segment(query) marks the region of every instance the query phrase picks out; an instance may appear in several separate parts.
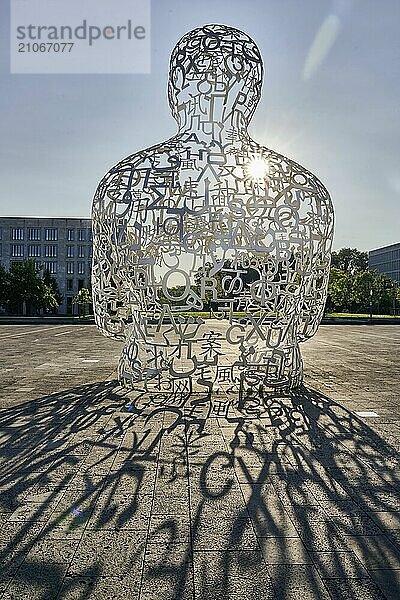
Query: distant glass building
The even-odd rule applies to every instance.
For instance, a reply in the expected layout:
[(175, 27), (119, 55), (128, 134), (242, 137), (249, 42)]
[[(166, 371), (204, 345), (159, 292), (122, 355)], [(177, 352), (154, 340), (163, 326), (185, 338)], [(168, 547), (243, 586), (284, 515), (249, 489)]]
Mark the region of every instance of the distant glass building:
[(57, 280), (64, 302), (58, 308), (58, 314), (72, 314), (77, 312), (77, 307), (72, 304), (72, 299), (81, 288), (90, 286), (91, 274), (92, 248), (92, 231), (90, 219), (67, 218), (35, 218), (13, 217), (0, 217), (0, 263), (7, 269), (15, 262), (31, 259), (43, 270), (48, 269), (53, 277)]
[(391, 245), (369, 251), (369, 268), (385, 274), (399, 284), (400, 284), (400, 243), (396, 243)]

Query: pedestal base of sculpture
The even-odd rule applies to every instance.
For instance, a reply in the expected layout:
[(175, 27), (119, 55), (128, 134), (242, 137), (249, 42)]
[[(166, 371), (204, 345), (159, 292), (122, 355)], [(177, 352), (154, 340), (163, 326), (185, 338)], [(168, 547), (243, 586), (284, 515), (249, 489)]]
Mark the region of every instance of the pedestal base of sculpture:
[[(157, 369), (154, 363), (142, 358), (146, 355), (135, 341), (130, 341), (122, 352), (119, 368), (119, 382), (137, 393), (149, 394), (153, 397), (158, 396), (157, 403), (163, 402), (162, 397), (168, 405), (180, 404), (180, 399), (196, 393), (209, 398), (216, 395), (229, 397), (229, 402), (240, 410), (245, 406), (249, 407), (254, 400), (259, 403), (261, 399), (293, 392), (303, 384), (303, 368), (299, 344), (268, 350), (267, 359), (262, 363), (250, 362), (255, 353), (249, 353), (248, 356), (231, 363), (226, 362), (229, 357), (222, 355), (196, 366), (193, 359), (181, 358), (162, 359)], [(157, 350), (149, 347), (148, 355), (157, 356)]]

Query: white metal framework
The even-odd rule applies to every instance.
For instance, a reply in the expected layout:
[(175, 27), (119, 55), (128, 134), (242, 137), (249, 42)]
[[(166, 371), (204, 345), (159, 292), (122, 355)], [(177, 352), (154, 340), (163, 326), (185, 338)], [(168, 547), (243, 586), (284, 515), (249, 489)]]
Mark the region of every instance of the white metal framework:
[[(119, 365), (120, 379), (137, 387), (140, 381), (146, 389), (176, 391), (211, 390), (286, 390), (296, 388), (302, 382), (302, 362), (298, 344), (315, 334), (324, 311), (333, 231), (333, 210), (329, 194), (318, 178), (298, 164), (252, 140), (246, 129), (260, 99), (263, 73), (262, 59), (255, 43), (247, 34), (228, 26), (212, 24), (190, 31), (178, 43), (171, 54), (168, 93), (169, 104), (180, 129), (173, 138), (127, 157), (112, 168), (100, 182), (93, 201), (93, 260), (92, 283), (96, 322), (102, 333), (125, 342)], [(209, 311), (212, 319), (205, 319), (204, 311)]]

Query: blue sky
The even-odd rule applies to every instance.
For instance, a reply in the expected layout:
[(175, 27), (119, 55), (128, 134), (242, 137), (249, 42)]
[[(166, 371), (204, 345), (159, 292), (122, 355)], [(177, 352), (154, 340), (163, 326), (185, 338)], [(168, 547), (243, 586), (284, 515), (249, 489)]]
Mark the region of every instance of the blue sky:
[(152, 72), (148, 75), (9, 75), (9, 3), (3, 0), (0, 7), (1, 48), (0, 57), (0, 124), (1, 182), (0, 213), (4, 215), (39, 216), (89, 216), (92, 197), (98, 181), (109, 168), (124, 156), (169, 137), (175, 130), (175, 122), (169, 112), (166, 95), (169, 54), (179, 37), (192, 28), (211, 22), (225, 23), (243, 29), (255, 39), (262, 53), (266, 72), (262, 99), (249, 131), (255, 139), (299, 162), (319, 176), (331, 193), (336, 211), (335, 247), (352, 246), (365, 250), (400, 241), (400, 166), (399, 153), (400, 43), (399, 39), (400, 1), (394, 0), (152, 0)]

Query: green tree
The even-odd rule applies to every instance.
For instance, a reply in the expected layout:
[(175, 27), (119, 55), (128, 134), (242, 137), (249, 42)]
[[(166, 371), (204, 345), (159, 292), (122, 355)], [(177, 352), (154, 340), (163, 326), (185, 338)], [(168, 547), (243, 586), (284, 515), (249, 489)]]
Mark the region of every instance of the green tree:
[(52, 296), (51, 289), (47, 286), (39, 275), (40, 270), (31, 259), (26, 261), (11, 264), (9, 272), (9, 290), (8, 297), (6, 301), (6, 307), (10, 312), (20, 314), (31, 314), (38, 310), (42, 309), (47, 310), (55, 305), (56, 299)]
[(43, 308), (46, 313), (57, 308), (60, 303), (55, 295), (52, 287), (44, 284), (42, 302), (40, 308)]
[(368, 270), (368, 256), (367, 252), (362, 252), (355, 248), (343, 248), (338, 251), (332, 252), (331, 265), (337, 269), (348, 272), (352, 274), (363, 271)]
[(334, 312), (348, 312), (350, 309), (352, 294), (352, 278), (350, 273), (331, 266), (328, 288), (327, 310)]
[(8, 307), (7, 306), (9, 296), (10, 284), (10, 278), (9, 274), (5, 268), (0, 264), (0, 307), (4, 308)]
[(50, 288), (56, 302), (56, 306), (58, 306), (62, 303), (63, 299), (63, 297), (59, 288), (57, 281), (54, 277), (51, 276), (50, 272), (47, 268), (43, 274), (43, 280), (46, 286)]
[(393, 307), (393, 297), (395, 293), (393, 281), (387, 276), (374, 270), (369, 270), (364, 272), (355, 274), (353, 281), (352, 309), (356, 312), (368, 312), (371, 300), (374, 314), (389, 314)]
[(81, 288), (77, 294), (73, 297), (72, 302), (73, 304), (77, 304), (78, 306), (83, 307), (83, 311), (86, 315), (89, 311), (89, 306), (92, 302), (92, 298), (91, 291), (87, 288)]
[(387, 276), (374, 270), (361, 270), (353, 274), (349, 272), (332, 267), (331, 269), (328, 288), (328, 297), (326, 310), (333, 312), (343, 312), (368, 313), (370, 309), (371, 300), (374, 314), (390, 314), (395, 307), (396, 301), (396, 297), (400, 295), (399, 291), (394, 282)]

